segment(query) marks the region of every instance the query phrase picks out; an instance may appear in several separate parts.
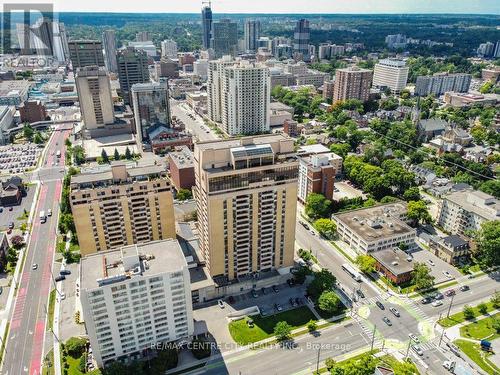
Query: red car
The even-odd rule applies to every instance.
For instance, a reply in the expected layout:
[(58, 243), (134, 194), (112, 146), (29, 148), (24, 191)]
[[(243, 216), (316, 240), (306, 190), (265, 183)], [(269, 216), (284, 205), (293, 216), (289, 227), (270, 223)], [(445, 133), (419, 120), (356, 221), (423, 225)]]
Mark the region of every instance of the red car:
[(447, 291), (446, 290), (445, 295), (449, 297), (455, 295), (456, 293), (457, 292), (453, 289), (451, 289)]

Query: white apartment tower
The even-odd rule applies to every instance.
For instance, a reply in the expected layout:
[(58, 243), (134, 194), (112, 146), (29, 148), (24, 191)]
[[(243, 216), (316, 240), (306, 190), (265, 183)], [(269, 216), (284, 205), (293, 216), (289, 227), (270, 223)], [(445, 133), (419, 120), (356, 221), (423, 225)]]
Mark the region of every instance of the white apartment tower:
[(392, 92), (397, 93), (401, 92), (406, 86), (409, 72), (409, 68), (403, 60), (389, 59), (382, 59), (374, 66), (373, 86), (379, 88), (389, 88)]
[(270, 132), (270, 113), (269, 108), (270, 104), (271, 86), (269, 69), (263, 65), (248, 62), (242, 60), (231, 66), (225, 68), (223, 72), (222, 118), (222, 128), (228, 135), (246, 135)]
[(95, 254), (82, 259), (80, 264), (81, 286), (81, 301), (83, 317), (95, 358), (99, 367), (104, 366), (115, 360), (132, 360), (140, 358), (143, 351), (158, 343), (177, 341), (192, 336), (194, 329), (192, 310), (189, 270), (178, 240), (170, 239), (123, 247), (119, 250)]
[(168, 39), (161, 42), (161, 53), (162, 57), (166, 57), (172, 59), (177, 59), (178, 47), (177, 43), (174, 40)]
[(223, 58), (211, 61), (208, 62), (207, 83), (207, 99), (208, 115), (211, 120), (217, 122), (222, 122), (222, 106), (223, 84), (223, 72), (224, 68), (233, 65), (234, 61), (231, 56), (224, 56)]

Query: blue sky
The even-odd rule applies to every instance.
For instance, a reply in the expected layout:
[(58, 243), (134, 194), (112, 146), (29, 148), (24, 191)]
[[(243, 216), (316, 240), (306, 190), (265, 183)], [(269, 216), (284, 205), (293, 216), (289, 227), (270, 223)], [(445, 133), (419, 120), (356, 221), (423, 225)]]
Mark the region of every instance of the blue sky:
[[(214, 12), (223, 13), (369, 13), (452, 13), (475, 14), (500, 14), (500, 0), (212, 0), (212, 7)], [(55, 10), (60, 11), (126, 12), (159, 12), (163, 13), (180, 12), (194, 13), (199, 12), (201, 5), (201, 0), (145, 0), (141, 1), (133, 0), (54, 0)], [(36, 2), (40, 0), (33, 0), (29, 2)], [(45, 4), (50, 1), (44, 0)]]

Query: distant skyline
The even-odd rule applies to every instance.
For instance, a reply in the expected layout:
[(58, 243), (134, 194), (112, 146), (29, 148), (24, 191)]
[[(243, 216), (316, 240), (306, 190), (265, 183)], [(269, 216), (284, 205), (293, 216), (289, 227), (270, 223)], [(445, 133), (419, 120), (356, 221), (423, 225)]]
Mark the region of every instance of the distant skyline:
[[(438, 13), (471, 14), (500, 14), (500, 0), (476, 0), (470, 1), (456, 0), (326, 0), (253, 0), (213, 0), (212, 5), (213, 13), (322, 13), (326, 14), (345, 13), (353, 14), (408, 13)], [(83, 1), (67, 0), (53, 0), (56, 12), (100, 12), (143, 13), (199, 13), (203, 4), (200, 0), (147, 0), (142, 2), (117, 0), (87, 0)], [(41, 2), (46, 4), (48, 1), (33, 0), (29, 3)]]

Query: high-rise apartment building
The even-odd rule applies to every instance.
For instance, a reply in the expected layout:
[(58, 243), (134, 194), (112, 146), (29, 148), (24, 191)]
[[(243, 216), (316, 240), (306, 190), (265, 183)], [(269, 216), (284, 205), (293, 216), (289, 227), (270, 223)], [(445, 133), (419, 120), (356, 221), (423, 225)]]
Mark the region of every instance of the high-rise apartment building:
[(161, 42), (161, 56), (164, 57), (171, 59), (177, 59), (178, 47), (177, 43), (174, 40), (168, 39)]
[(211, 47), (214, 51), (217, 58), (227, 55), (235, 56), (237, 51), (238, 41), (238, 34), (237, 23), (233, 22), (228, 19), (221, 19), (221, 20), (212, 24), (212, 34)]
[(270, 103), (271, 84), (269, 70), (266, 66), (242, 60), (231, 66), (226, 67), (223, 72), (222, 115), (222, 128), (228, 135), (245, 135), (269, 132), (270, 128), (270, 113), (269, 109)]
[(309, 21), (305, 19), (300, 19), (296, 24), (294, 32), (294, 42), (293, 47), (294, 53), (301, 55), (302, 58), (305, 62), (310, 60), (309, 50), (310, 36), (310, 30)]
[(170, 238), (175, 238), (175, 227), (171, 184), (165, 167), (161, 165), (153, 165), (137, 166), (116, 162), (107, 169), (91, 170), (72, 176), (70, 184), (70, 203), (83, 256), (101, 251), (119, 248), (123, 246)]
[(104, 58), (102, 50), (102, 42), (95, 40), (75, 40), (69, 42), (70, 59), (72, 63), (73, 67), (75, 71), (79, 68), (90, 66), (95, 66), (104, 67), (105, 65)]
[(357, 99), (363, 101), (367, 101), (369, 98), (370, 90), (372, 82), (372, 72), (371, 70), (354, 67), (348, 67), (350, 68), (338, 69), (336, 71), (336, 76), (333, 95), (333, 103), (340, 100)]
[(201, 14), (202, 14), (202, 45), (204, 50), (210, 49), (211, 45), (210, 46), (212, 35), (212, 14), (211, 5), (209, 1), (208, 4), (203, 6)]
[(162, 80), (159, 82), (139, 84), (134, 84), (131, 90), (136, 129), (139, 142), (148, 141), (148, 129), (153, 126), (160, 124), (170, 128), (170, 112), (168, 88), (168, 84), (166, 80)]
[(132, 360), (140, 358), (146, 349), (150, 349), (156, 344), (186, 339), (193, 335), (194, 327), (192, 308), (189, 270), (181, 248), (177, 240), (171, 239), (138, 245), (126, 246), (118, 250), (91, 255), (82, 259), (80, 265), (81, 287), (81, 303), (85, 325), (93, 351), (93, 356), (100, 368), (116, 360)]
[(149, 32), (145, 31), (141, 31), (141, 32), (136, 33), (136, 38), (135, 36), (136, 42), (144, 42), (151, 41), (152, 39), (151, 35)]
[(105, 30), (102, 35), (102, 39), (104, 48), (105, 58), (105, 65), (109, 72), (117, 73), (118, 71), (117, 59), (116, 55), (117, 51), (116, 44), (116, 36), (114, 30)]
[(408, 39), (407, 39), (406, 35), (400, 34), (394, 34), (390, 35), (386, 35), (385, 42), (388, 48), (393, 49), (406, 48), (407, 43)]
[(125, 104), (130, 104), (131, 100), (130, 91), (133, 84), (140, 83), (145, 83), (149, 81), (148, 58), (146, 52), (134, 49), (133, 47), (127, 47), (127, 48), (119, 51), (117, 57), (118, 69), (121, 93)]
[(113, 124), (115, 120), (114, 115), (114, 110), (109, 77), (105, 70), (96, 66), (87, 66), (78, 70), (75, 79), (81, 113), (85, 129), (91, 132), (96, 129), (104, 128), (108, 125)]
[(472, 77), (470, 74), (460, 73), (453, 74), (443, 73), (437, 73), (432, 76), (418, 76), (416, 81), (415, 94), (421, 96), (425, 96), (433, 94), (437, 96), (443, 95), (445, 93), (450, 91), (459, 92), (468, 92), (471, 83)]
[(296, 217), (298, 165), (294, 151), (294, 143), (292, 139), (280, 134), (196, 143), (194, 151), (196, 184), (194, 193), (197, 204), (200, 238), (200, 249), (212, 277), (220, 277), (224, 280), (233, 280), (257, 272), (264, 272), (293, 266)]
[(234, 64), (235, 63), (231, 56), (224, 56), (222, 59), (214, 60), (208, 62), (207, 83), (207, 101), (208, 115), (211, 120), (217, 122), (222, 122), (222, 115), (223, 111), (222, 106), (222, 96), (224, 91), (223, 78), (223, 72), (225, 68)]
[(255, 51), (259, 48), (258, 42), (260, 37), (261, 27), (260, 21), (256, 20), (246, 20), (245, 23), (244, 35), (245, 41), (245, 47), (246, 51)]
[(404, 61), (393, 59), (382, 59), (374, 66), (373, 82), (373, 86), (381, 89), (386, 88), (390, 89), (392, 92), (399, 93), (406, 87), (408, 76), (409, 68)]
[(53, 21), (51, 17), (43, 17), (38, 19), (32, 27), (26, 26), (22, 27), (22, 33), (23, 41), (22, 43), (23, 49), (26, 49), (25, 43), (29, 42), (29, 43), (34, 45), (29, 48), (36, 50), (36, 54), (40, 56), (52, 56), (59, 62), (64, 62), (69, 56), (69, 51), (66, 31), (64, 24), (56, 21)]

